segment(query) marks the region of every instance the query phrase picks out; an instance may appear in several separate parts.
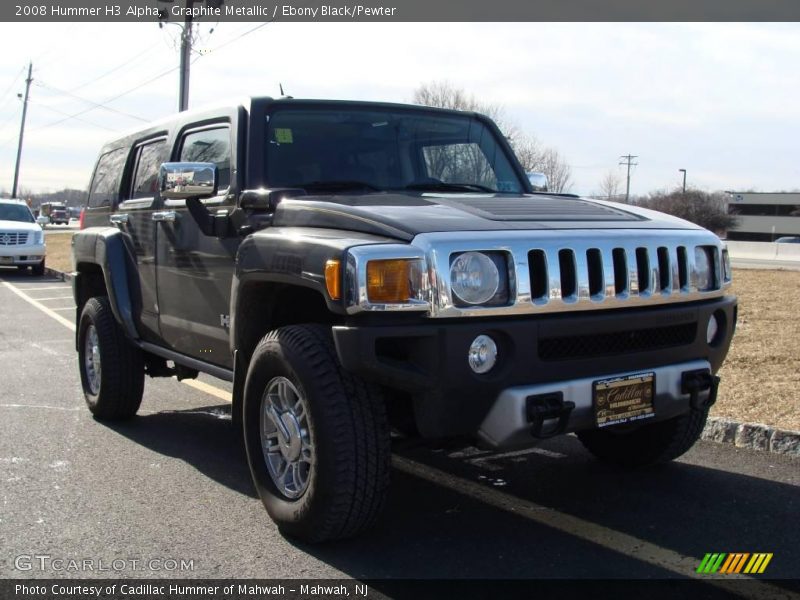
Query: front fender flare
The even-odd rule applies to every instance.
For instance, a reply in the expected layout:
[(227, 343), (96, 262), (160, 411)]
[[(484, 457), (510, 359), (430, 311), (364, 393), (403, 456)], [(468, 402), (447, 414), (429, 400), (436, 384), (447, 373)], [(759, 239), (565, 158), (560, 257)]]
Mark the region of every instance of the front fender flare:
[(134, 340), (139, 340), (135, 317), (137, 308), (141, 306), (141, 294), (134, 252), (126, 236), (116, 228), (91, 228), (80, 232), (73, 237), (73, 258), (78, 274), (73, 284), (76, 296), (81, 275), (81, 264), (91, 264), (99, 266), (102, 272), (112, 311), (116, 320), (122, 327), (128, 337)]

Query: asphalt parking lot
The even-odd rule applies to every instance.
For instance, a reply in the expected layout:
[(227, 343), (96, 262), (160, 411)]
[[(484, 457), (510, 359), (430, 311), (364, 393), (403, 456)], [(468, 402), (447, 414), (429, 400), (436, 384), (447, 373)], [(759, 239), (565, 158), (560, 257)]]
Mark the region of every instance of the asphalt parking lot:
[[(798, 527), (800, 463), (790, 457), (701, 442), (678, 462), (653, 470), (626, 473), (594, 462), (573, 436), (552, 440), (531, 451), (494, 455), (463, 447), (430, 447), (399, 439), (395, 443), (392, 493), (386, 510), (376, 527), (359, 539), (314, 547), (297, 544), (282, 537), (268, 518), (251, 485), (243, 451), (231, 425), (227, 384), (205, 377), (193, 382), (148, 378), (140, 416), (126, 424), (105, 424), (94, 420), (84, 406), (74, 347), (74, 308), (69, 285), (53, 278), (39, 278), (9, 270), (0, 272), (0, 375), (3, 391), (0, 408), (0, 577), (100, 576), (95, 572), (70, 573), (49, 568), (19, 571), (20, 554), (96, 560), (166, 558), (192, 560), (192, 570), (180, 572), (129, 569), (113, 575), (269, 578), (680, 578), (693, 577), (702, 557), (709, 552), (768, 552), (774, 555), (766, 573), (765, 598), (782, 591), (800, 576), (800, 531)], [(705, 577), (713, 585), (724, 585), (728, 580)]]

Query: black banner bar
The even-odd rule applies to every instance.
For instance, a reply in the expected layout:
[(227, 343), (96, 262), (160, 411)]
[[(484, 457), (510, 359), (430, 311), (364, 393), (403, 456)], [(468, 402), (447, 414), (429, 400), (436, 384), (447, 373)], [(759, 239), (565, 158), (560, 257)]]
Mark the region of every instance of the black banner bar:
[(183, 21), (188, 14), (196, 21), (217, 21), (392, 22), (574, 22), (767, 22), (800, 20), (800, 2), (795, 0), (483, 0), (299, 0), (290, 2), (273, 0), (119, 0), (4, 0), (0, 5), (0, 20), (14, 22), (126, 22)]
[(710, 576), (702, 579), (626, 580), (443, 580), (331, 580), (295, 579), (273, 580), (112, 579), (0, 580), (0, 599), (9, 600), (317, 600), (447, 599), (459, 600), (486, 599), (534, 599), (538, 600), (576, 598), (597, 600), (606, 599), (646, 598), (650, 600), (689, 598), (696, 600), (715, 600), (735, 597), (754, 598), (800, 598), (800, 580), (759, 580), (734, 577), (723, 578)]

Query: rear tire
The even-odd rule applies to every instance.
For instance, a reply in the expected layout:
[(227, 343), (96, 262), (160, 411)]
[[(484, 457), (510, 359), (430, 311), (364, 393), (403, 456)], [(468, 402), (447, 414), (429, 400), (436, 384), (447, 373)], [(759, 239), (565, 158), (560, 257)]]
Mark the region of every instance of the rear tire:
[(114, 318), (108, 299), (104, 297), (92, 297), (85, 305), (81, 314), (78, 331), (79, 368), (84, 395), (89, 409), (96, 418), (102, 420), (122, 420), (131, 418), (137, 413), (142, 398), (144, 383), (144, 365), (141, 351), (130, 343)]
[(709, 408), (698, 410), (692, 409), (687, 414), (667, 420), (642, 426), (635, 430), (627, 432), (602, 429), (578, 432), (577, 436), (589, 452), (602, 461), (625, 467), (640, 467), (668, 462), (680, 456), (689, 450), (699, 438), (705, 425)]
[[(266, 509), (283, 534), (313, 543), (355, 536), (373, 523), (382, 508), (387, 491), (390, 467), (390, 438), (384, 404), (379, 389), (344, 370), (339, 363), (329, 326), (298, 325), (279, 328), (267, 334), (257, 346), (251, 359), (244, 388), (243, 426), (248, 461), (255, 486)], [(282, 391), (291, 401), (278, 400)]]

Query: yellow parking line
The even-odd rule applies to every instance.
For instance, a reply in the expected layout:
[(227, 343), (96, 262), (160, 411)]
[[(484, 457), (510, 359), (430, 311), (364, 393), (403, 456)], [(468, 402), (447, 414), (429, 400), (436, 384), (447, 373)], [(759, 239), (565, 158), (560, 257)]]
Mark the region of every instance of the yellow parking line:
[(785, 590), (764, 582), (753, 582), (751, 587), (743, 588), (738, 582), (744, 579), (754, 581), (743, 575), (732, 575), (725, 579), (713, 579), (695, 572), (697, 559), (654, 544), (645, 540), (557, 510), (550, 507), (519, 498), (485, 486), (395, 454), (391, 457), (393, 466), (401, 471), (426, 480), (438, 486), (449, 488), (461, 494), (519, 517), (526, 519), (643, 562), (685, 577), (701, 579), (709, 585), (722, 588), (732, 595), (748, 598), (766, 598), (783, 597)]
[(182, 381), (182, 383), (210, 395), (229, 403), (232, 403), (232, 396), (229, 392), (217, 387), (198, 380), (187, 379)]

